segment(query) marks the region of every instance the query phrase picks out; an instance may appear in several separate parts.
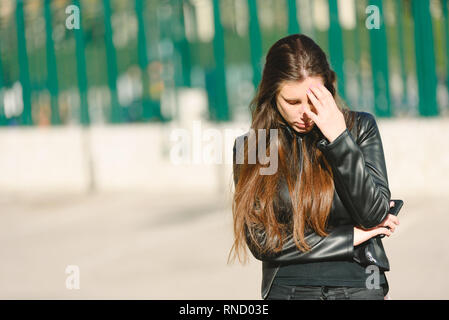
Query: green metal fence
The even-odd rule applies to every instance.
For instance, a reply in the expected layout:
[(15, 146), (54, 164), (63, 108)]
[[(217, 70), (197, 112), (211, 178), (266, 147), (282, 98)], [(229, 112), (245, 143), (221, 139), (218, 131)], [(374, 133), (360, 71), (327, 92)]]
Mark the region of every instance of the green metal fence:
[[(177, 114), (164, 111), (164, 94), (173, 94), (186, 88), (202, 88), (207, 92), (210, 120), (229, 121), (248, 111), (248, 104), (261, 79), (264, 55), (275, 41), (289, 34), (302, 32), (314, 38), (325, 50), (338, 77), (338, 92), (351, 108), (370, 111), (379, 116), (411, 115), (432, 116), (448, 113), (449, 47), (448, 0), (358, 0), (348, 1), (326, 0), (174, 0), (169, 1), (145, 0), (1, 0), (0, 8), (0, 125), (45, 125), (142, 122), (171, 120)], [(67, 28), (67, 20), (74, 13), (69, 8), (79, 8), (80, 26), (74, 29)], [(377, 18), (379, 25), (371, 29), (368, 24)]]

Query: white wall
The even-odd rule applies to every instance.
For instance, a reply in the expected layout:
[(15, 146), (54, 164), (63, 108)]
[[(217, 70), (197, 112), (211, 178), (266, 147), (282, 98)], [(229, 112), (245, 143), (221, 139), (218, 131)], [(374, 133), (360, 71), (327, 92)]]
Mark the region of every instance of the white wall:
[[(230, 190), (232, 184), (231, 155), (233, 138), (248, 129), (248, 124), (224, 124), (218, 125), (205, 122), (193, 122), (178, 128), (176, 124), (149, 124), (106, 126), (95, 126), (85, 130), (78, 127), (22, 128), (1, 128), (0, 133), (0, 149), (2, 153), (0, 160), (0, 192), (59, 192), (88, 190), (90, 184), (94, 183), (97, 190), (114, 190), (135, 189), (153, 192), (164, 192), (172, 190), (187, 191), (191, 189), (203, 190), (213, 188), (221, 192)], [(443, 118), (433, 119), (378, 119), (384, 146), (392, 196), (399, 197), (404, 194), (411, 195), (418, 193), (437, 195), (447, 195), (449, 191), (449, 119)], [(195, 135), (204, 134), (221, 135), (223, 141), (215, 140), (224, 150), (222, 165), (195, 163), (176, 165), (170, 160), (170, 152), (178, 140), (170, 142), (170, 136), (176, 128), (186, 129), (193, 149), (204, 151), (213, 145), (206, 140), (200, 141), (200, 145), (193, 146)], [(194, 162), (193, 156), (189, 159)]]

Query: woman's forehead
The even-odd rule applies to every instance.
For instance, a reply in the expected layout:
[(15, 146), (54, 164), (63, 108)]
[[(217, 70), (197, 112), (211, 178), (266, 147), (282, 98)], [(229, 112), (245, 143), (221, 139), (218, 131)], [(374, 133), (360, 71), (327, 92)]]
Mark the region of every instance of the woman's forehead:
[(310, 86), (319, 84), (324, 85), (323, 81), (321, 77), (308, 77), (301, 81), (283, 81), (280, 87), (280, 91), (279, 91), (284, 97), (293, 98), (299, 93), (297, 92), (303, 91), (305, 92)]

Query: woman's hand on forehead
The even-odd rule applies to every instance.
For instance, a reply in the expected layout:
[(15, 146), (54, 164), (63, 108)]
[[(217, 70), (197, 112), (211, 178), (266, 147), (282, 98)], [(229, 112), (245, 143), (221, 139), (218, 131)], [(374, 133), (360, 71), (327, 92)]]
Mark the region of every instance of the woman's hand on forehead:
[(346, 125), (343, 114), (337, 105), (332, 95), (324, 85), (318, 83), (311, 86), (307, 91), (307, 95), (315, 108), (316, 112), (309, 110), (304, 110), (308, 117), (312, 119), (319, 128), (325, 137), (331, 142), (335, 140), (340, 134), (346, 130)]

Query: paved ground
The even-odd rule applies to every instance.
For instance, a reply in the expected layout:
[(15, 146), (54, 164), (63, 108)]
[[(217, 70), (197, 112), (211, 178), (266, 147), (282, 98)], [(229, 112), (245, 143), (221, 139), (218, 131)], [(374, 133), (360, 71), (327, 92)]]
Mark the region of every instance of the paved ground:
[[(220, 195), (205, 191), (188, 194), (171, 195), (121, 192), (86, 195), (0, 195), (0, 230), (0, 298), (51, 299), (260, 299), (260, 287), (261, 269), (260, 263), (254, 259), (246, 266), (226, 264), (227, 255), (232, 243), (230, 200)], [(449, 299), (449, 242), (446, 235), (449, 218), (449, 197), (434, 198), (413, 196), (404, 198), (405, 205), (401, 214), (401, 226), (394, 236), (383, 241), (393, 269), (387, 274), (391, 289), (390, 293), (393, 299)], [(80, 290), (70, 290), (66, 288), (66, 270), (67, 265), (77, 265), (80, 271)]]

